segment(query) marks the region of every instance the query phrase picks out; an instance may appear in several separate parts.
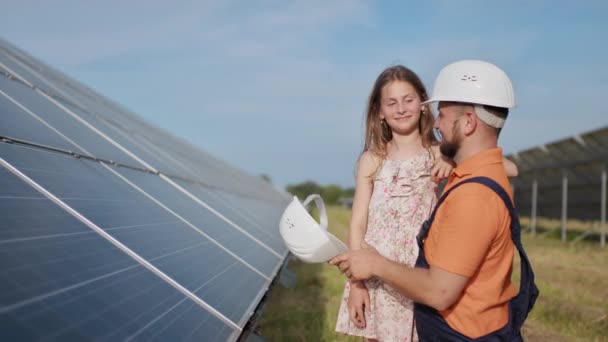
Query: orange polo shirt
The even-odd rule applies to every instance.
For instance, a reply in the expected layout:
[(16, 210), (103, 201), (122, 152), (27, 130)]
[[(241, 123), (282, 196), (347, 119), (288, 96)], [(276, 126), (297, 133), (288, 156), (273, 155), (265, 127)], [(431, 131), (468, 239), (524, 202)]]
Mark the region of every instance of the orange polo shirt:
[[(447, 310), (440, 312), (450, 326), (457, 331), (471, 338), (480, 337), (503, 327), (508, 322), (508, 301), (517, 293), (511, 283), (511, 277), (514, 248), (511, 238), (509, 213), (500, 197), (489, 188), (481, 184), (471, 183), (459, 187), (450, 194), (438, 210), (424, 246), (425, 255), (430, 266), (440, 268), (446, 271), (468, 277), (469, 281), (459, 299)], [(479, 153), (465, 160), (453, 170), (446, 186), (446, 190), (462, 180), (479, 176), (485, 176), (494, 180), (503, 187), (512, 199), (512, 190), (502, 164), (502, 148), (493, 148)]]

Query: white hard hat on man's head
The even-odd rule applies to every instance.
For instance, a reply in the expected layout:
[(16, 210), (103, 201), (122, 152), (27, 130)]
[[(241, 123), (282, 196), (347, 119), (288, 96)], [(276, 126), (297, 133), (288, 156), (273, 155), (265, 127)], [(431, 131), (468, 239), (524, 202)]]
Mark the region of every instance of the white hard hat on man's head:
[[(284, 241), (290, 252), (304, 262), (313, 263), (319, 263), (328, 261), (335, 256), (348, 250), (347, 246), (340, 240), (327, 231), (327, 216), (325, 206), (322, 199), (319, 195), (315, 194), (307, 197), (301, 204), (296, 195), (284, 211), (279, 223), (280, 233)], [(320, 224), (316, 222), (306, 209), (306, 207), (313, 199), (319, 210)]]
[(456, 102), (461, 102), (486, 105), (505, 108), (511, 108), (515, 107), (515, 101), (513, 87), (511, 82), (506, 73), (495, 65), (484, 61), (476, 60), (462, 60), (448, 65), (441, 70), (435, 82), (432, 96), (426, 103), (443, 101)]
[[(440, 72), (436, 79), (433, 90), (432, 97), (423, 104), (442, 101), (451, 102), (459, 102), (498, 107), (505, 108), (511, 108), (515, 107), (515, 100), (513, 88), (511, 81), (504, 71), (499, 68), (495, 65), (484, 61), (476, 60), (463, 60), (446, 65)], [(497, 120), (502, 122), (494, 125), (494, 116), (486, 111), (479, 107), (479, 111), (486, 113), (478, 113), (481, 119), (491, 125), (497, 127), (497, 125), (501, 126), (505, 119)], [(486, 117), (490, 115), (493, 117)]]

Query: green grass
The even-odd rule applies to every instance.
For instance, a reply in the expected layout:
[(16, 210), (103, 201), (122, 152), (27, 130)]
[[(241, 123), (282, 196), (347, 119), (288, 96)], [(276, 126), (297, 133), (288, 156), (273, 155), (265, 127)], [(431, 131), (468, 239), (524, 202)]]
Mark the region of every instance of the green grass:
[[(532, 236), (524, 234), (523, 243), (532, 262), (541, 293), (536, 305), (523, 328), (526, 341), (608, 341), (608, 248), (600, 249), (599, 243), (582, 241), (575, 245), (564, 244), (550, 234)], [(297, 273), (296, 285), (289, 290), (278, 285), (274, 290), (258, 325), (262, 335), (270, 341), (363, 341), (359, 338), (348, 337), (334, 332), (337, 314), (345, 280), (334, 267), (324, 264), (306, 264), (296, 261), (291, 261), (289, 268)], [(331, 232), (346, 242), (351, 211), (338, 207), (329, 207), (328, 212)], [(541, 230), (550, 231), (554, 222), (544, 221), (538, 223)], [(580, 232), (586, 228), (575, 223), (571, 226)], [(519, 279), (516, 271), (513, 279)], [(516, 264), (514, 270), (520, 270)]]
[[(268, 303), (260, 321), (259, 328), (263, 336), (270, 341), (361, 341), (361, 339), (345, 337), (334, 332), (335, 323), (344, 288), (345, 280), (334, 267), (324, 264), (306, 264), (293, 259), (288, 267), (297, 274), (297, 279), (294, 287), (289, 289), (278, 286), (272, 292)], [(330, 226), (329, 230), (342, 240), (346, 242), (351, 211), (337, 207), (328, 207), (328, 214)]]

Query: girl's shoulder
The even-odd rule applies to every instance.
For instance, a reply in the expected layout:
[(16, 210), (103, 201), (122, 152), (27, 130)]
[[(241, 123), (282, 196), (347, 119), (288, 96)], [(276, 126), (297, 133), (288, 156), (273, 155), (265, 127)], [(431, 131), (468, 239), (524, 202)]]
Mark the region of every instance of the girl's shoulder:
[(362, 153), (360, 157), (359, 162), (361, 164), (371, 164), (376, 163), (376, 164), (382, 161), (382, 157), (371, 151), (367, 150)]
[(370, 178), (375, 174), (383, 163), (383, 159), (376, 154), (368, 150), (363, 152), (360, 157), (358, 161), (357, 173), (360, 175), (364, 175)]

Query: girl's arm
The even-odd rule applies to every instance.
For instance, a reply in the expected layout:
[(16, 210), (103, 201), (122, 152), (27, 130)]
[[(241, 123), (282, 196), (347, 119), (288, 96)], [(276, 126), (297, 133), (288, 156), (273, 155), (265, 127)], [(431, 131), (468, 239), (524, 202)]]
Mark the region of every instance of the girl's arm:
[[(440, 180), (447, 177), (455, 165), (453, 161), (448, 159), (440, 153), (438, 144), (431, 147), (431, 148), (435, 157), (435, 163), (431, 173), (432, 177), (436, 180)], [(502, 159), (505, 172), (508, 177), (518, 177), (518, 168), (516, 164), (512, 161), (504, 157)]]
[(506, 174), (509, 177), (517, 177), (518, 175), (518, 168), (516, 164), (512, 161), (504, 157), (503, 158), (503, 163)]
[(431, 178), (437, 183), (443, 179), (448, 177), (452, 170), (455, 166), (455, 163), (450, 159), (444, 156), (441, 153), (439, 149), (439, 145), (434, 145), (430, 147), (433, 154), (435, 162), (431, 170)]
[[(349, 233), (348, 243), (351, 250), (357, 250), (362, 248), (362, 244), (367, 229), (368, 209), (373, 188), (373, 176), (381, 161), (371, 153), (367, 151), (360, 156), (357, 169), (355, 192), (353, 202), (352, 214)], [(366, 318), (370, 308), (370, 301), (367, 289), (362, 281), (350, 281), (350, 288), (349, 297), (347, 302), (350, 319), (354, 324), (360, 328), (365, 328), (366, 324)]]
[(357, 168), (355, 192), (353, 201), (352, 214), (349, 232), (348, 241), (349, 248), (352, 250), (360, 249), (367, 229), (368, 209), (373, 188), (373, 176), (379, 164), (380, 160), (370, 152), (366, 151), (360, 157)]

